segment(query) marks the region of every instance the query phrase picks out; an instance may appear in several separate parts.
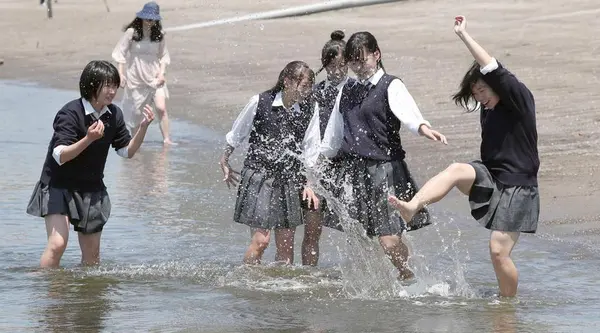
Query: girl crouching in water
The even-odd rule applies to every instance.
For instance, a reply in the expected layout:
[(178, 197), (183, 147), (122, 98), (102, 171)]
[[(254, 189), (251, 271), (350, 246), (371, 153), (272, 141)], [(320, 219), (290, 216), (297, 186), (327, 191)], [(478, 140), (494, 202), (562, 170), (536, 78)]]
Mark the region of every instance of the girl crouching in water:
[(309, 205), (314, 203), (318, 208), (318, 201), (311, 189), (304, 187), (305, 181), (303, 155), (306, 147), (315, 145), (314, 140), (318, 140), (318, 123), (311, 120), (314, 111), (314, 104), (310, 100), (314, 78), (314, 73), (305, 62), (293, 61), (286, 65), (273, 88), (253, 96), (235, 121), (231, 130), (226, 136), (227, 146), (220, 162), (225, 182), (229, 186), (238, 184), (237, 172), (231, 169), (228, 160), (234, 149), (247, 139), (249, 146), (240, 176), (238, 191), (234, 215), (235, 222), (247, 225), (251, 228), (251, 243), (244, 257), (244, 263), (251, 264), (260, 263), (264, 252), (270, 242), (271, 230), (275, 230), (276, 254), (276, 261), (292, 264), (294, 257), (294, 238), (295, 228), (304, 222), (302, 200), (307, 198)]

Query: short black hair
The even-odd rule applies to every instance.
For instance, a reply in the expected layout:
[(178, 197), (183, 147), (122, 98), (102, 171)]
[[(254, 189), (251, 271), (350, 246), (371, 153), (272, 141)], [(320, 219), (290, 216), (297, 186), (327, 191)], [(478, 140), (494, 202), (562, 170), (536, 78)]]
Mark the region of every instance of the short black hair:
[(100, 60), (94, 60), (89, 62), (83, 70), (81, 75), (79, 85), (81, 97), (89, 101), (97, 97), (100, 90), (107, 85), (113, 85), (119, 88), (121, 79), (118, 71), (116, 67), (108, 61)]
[(377, 41), (375, 37), (369, 32), (367, 31), (355, 32), (348, 40), (344, 52), (344, 57), (346, 62), (356, 61), (357, 60), (363, 60), (365, 55), (363, 54), (365, 50), (370, 53), (373, 53), (379, 50), (380, 56), (378, 63), (379, 67), (383, 68), (382, 58), (383, 56), (380, 49)]
[(480, 104), (478, 102), (477, 104), (472, 92), (472, 88), (479, 80), (483, 78), (483, 74), (481, 72), (481, 66), (476, 62), (478, 61), (473, 61), (469, 69), (465, 74), (459, 86), (459, 91), (452, 96), (452, 98), (456, 105), (464, 108), (468, 112), (472, 112), (483, 109), (483, 106)]

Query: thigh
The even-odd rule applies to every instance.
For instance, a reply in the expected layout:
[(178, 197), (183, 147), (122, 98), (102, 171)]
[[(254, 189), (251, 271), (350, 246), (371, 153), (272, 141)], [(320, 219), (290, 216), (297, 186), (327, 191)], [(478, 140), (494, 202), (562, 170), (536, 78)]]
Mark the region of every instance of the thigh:
[(48, 238), (60, 237), (66, 243), (68, 239), (70, 225), (68, 216), (57, 214), (45, 215), (45, 222), (47, 234)]
[(497, 254), (503, 256), (509, 256), (512, 250), (516, 244), (520, 236), (520, 232), (508, 232), (493, 230), (490, 235), (490, 253)]
[(464, 194), (468, 196), (475, 182), (477, 173), (475, 168), (471, 164), (465, 163), (452, 163), (446, 170), (446, 172), (449, 172), (455, 180), (456, 187)]
[(270, 238), (270, 231), (269, 229), (255, 228), (250, 228), (251, 239), (254, 241), (258, 241), (269, 242)]

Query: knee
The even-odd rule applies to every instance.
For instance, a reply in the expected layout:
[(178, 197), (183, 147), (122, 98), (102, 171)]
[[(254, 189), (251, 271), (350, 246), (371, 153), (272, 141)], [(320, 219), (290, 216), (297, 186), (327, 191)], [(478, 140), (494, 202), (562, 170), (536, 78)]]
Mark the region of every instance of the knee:
[(458, 175), (462, 174), (466, 171), (468, 170), (469, 165), (464, 163), (458, 163), (456, 162), (451, 164), (443, 171), (445, 172), (454, 175)]
[(166, 108), (162, 106), (160, 107), (156, 107), (155, 109), (159, 117), (162, 118), (166, 116), (167, 114)]
[(491, 259), (494, 264), (498, 264), (510, 258), (510, 254), (499, 244), (495, 242), (491, 241), (490, 242), (489, 247), (490, 255)]
[(379, 240), (382, 247), (382, 248), (386, 254), (392, 254), (399, 253), (401, 248), (402, 242), (399, 236), (382, 236)]
[(48, 250), (54, 254), (58, 255), (62, 255), (66, 249), (67, 245), (67, 239), (66, 239), (59, 235), (54, 235), (48, 238)]
[(252, 240), (252, 246), (256, 248), (258, 250), (265, 250), (268, 246), (270, 241), (270, 237), (269, 236), (259, 235), (255, 235)]

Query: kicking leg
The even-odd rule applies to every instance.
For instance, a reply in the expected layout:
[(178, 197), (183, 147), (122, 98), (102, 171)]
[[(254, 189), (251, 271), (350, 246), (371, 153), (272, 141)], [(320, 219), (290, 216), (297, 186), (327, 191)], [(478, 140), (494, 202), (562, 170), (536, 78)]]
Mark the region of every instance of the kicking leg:
[(452, 188), (457, 187), (463, 194), (468, 195), (476, 177), (475, 169), (469, 164), (463, 163), (453, 163), (443, 171), (429, 180), (409, 202), (402, 201), (394, 196), (389, 196), (389, 201), (391, 205), (398, 209), (404, 221), (411, 221), (413, 216), (426, 205), (437, 202), (447, 195)]

